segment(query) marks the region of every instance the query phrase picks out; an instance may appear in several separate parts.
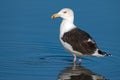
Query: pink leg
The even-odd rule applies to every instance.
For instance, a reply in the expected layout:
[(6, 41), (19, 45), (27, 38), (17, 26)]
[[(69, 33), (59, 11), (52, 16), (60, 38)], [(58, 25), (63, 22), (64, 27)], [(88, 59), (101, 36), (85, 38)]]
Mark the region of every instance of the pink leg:
[(76, 63), (74, 61), (73, 68), (71, 69), (76, 70)]
[(73, 62), (76, 63), (76, 56), (77, 55), (73, 54), (74, 58)]

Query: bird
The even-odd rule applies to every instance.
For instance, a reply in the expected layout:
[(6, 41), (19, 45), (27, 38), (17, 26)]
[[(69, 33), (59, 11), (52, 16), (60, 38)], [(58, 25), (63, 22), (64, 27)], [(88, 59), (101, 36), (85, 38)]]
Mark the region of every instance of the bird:
[[(60, 31), (59, 38), (61, 43), (65, 49), (66, 50), (73, 55), (74, 59), (73, 60), (74, 63), (76, 63), (76, 60), (78, 56), (94, 56), (99, 57), (110, 56), (112, 55), (108, 53), (101, 50), (100, 50), (95, 41), (87, 32), (77, 27), (74, 23), (74, 13), (72, 9), (68, 8), (64, 8), (62, 9), (58, 12), (52, 15), (51, 18), (54, 19), (59, 17), (62, 18), (62, 21), (60, 25)], [(82, 62), (82, 59), (79, 59), (80, 62)]]

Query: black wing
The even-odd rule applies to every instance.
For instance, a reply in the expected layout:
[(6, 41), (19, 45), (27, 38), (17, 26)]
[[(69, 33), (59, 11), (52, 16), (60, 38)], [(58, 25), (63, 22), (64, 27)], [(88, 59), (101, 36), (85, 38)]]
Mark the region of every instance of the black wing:
[(68, 43), (72, 46), (73, 50), (83, 53), (84, 55), (88, 55), (93, 54), (98, 47), (97, 46), (95, 42), (89, 34), (84, 31), (77, 28), (74, 28), (76, 29), (72, 29), (71, 31), (65, 33), (62, 38), (63, 41)]

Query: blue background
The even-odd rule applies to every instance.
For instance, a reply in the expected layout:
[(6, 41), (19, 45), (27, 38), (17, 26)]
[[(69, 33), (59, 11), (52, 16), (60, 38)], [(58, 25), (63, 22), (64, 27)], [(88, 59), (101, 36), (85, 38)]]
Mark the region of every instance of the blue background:
[(66, 1), (59, 0), (55, 1), (43, 0), (0, 0), (0, 80), (56, 80), (58, 75), (62, 69), (70, 65), (71, 65), (73, 57), (66, 52), (61, 45), (59, 41), (59, 27), (61, 20), (60, 18), (53, 20), (51, 19), (51, 15), (57, 12), (61, 9), (66, 7), (69, 8), (73, 9), (75, 14), (75, 24), (80, 28), (86, 31), (94, 38), (98, 45), (101, 49), (108, 52), (112, 54), (112, 56), (110, 57), (101, 58), (91, 57), (87, 57), (83, 58), (83, 62), (81, 65), (85, 67), (96, 73), (100, 74), (111, 80), (119, 80), (120, 78), (120, 61), (119, 55), (120, 50), (119, 46), (120, 46), (120, 5), (119, 6), (120, 2), (119, 0), (78, 0), (80, 1), (73, 0), (69, 1), (65, 0)]

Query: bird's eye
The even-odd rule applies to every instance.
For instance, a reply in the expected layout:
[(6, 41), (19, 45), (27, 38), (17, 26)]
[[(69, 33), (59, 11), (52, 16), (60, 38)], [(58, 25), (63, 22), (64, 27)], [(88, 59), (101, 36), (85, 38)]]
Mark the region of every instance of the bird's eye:
[(67, 13), (67, 11), (62, 12), (65, 13)]

